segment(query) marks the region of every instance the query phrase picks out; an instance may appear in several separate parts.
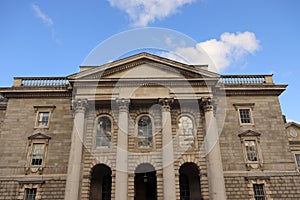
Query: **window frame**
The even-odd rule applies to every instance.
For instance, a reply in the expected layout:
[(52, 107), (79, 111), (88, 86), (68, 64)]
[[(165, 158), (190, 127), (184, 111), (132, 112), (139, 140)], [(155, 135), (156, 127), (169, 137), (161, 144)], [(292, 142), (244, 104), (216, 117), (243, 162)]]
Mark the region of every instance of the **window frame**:
[[(24, 187), (24, 198), (22, 199), (27, 200), (36, 200), (37, 190), (37, 188), (30, 188), (26, 187), (25, 189)], [(33, 197), (29, 198), (28, 197), (29, 194), (27, 194), (30, 189), (30, 191), (33, 190), (34, 192), (34, 199), (31, 198)]]
[[(236, 103), (232, 105), (235, 107), (235, 108), (237, 112), (238, 117), (240, 126), (249, 126), (247, 125), (253, 126), (254, 124), (254, 119), (253, 115), (254, 105), (256, 104), (252, 103)], [(250, 123), (243, 123), (241, 117), (241, 110), (249, 110), (249, 113)]]
[[(178, 137), (178, 143), (180, 148), (197, 148), (197, 130), (195, 125), (196, 123), (195, 124), (195, 119), (191, 114), (187, 113), (183, 113), (178, 116), (176, 121), (177, 125)], [(185, 137), (185, 135), (181, 135), (181, 129), (179, 127), (179, 120), (183, 117), (187, 117), (191, 120), (193, 128), (192, 131), (193, 141), (193, 145), (182, 145), (181, 143), (181, 139), (179, 138), (184, 137)]]
[[(51, 137), (45, 134), (41, 133), (37, 133), (28, 137), (28, 145), (27, 156), (27, 160), (24, 170), (25, 168), (25, 174), (42, 174), (43, 170), (46, 166), (46, 161), (48, 150), (49, 141), (51, 138)], [(40, 165), (33, 165), (32, 163), (34, 146), (37, 144), (43, 144), (44, 146), (43, 155), (42, 160)]]
[[(262, 152), (260, 144), (260, 136), (261, 134), (251, 130), (248, 130), (238, 135), (240, 138), (242, 146), (244, 161), (248, 170), (255, 169), (263, 168), (263, 159)], [(256, 145), (256, 147), (257, 161), (253, 161), (248, 158), (248, 154), (246, 145), (246, 141), (254, 141)]]
[[(154, 138), (154, 132), (155, 130), (154, 121), (153, 117), (149, 114), (148, 114), (142, 113), (144, 114), (141, 114), (137, 117), (135, 125), (136, 127), (136, 144), (137, 148), (142, 150), (145, 149), (151, 149), (155, 147)], [(150, 119), (151, 123), (151, 145), (147, 146), (140, 146), (139, 144), (139, 140), (141, 136), (139, 136), (139, 122), (142, 117), (148, 117)], [(149, 138), (149, 136), (145, 136), (144, 139)]]
[[(114, 130), (113, 119), (110, 115), (106, 114), (102, 114), (98, 116), (97, 116), (95, 120), (94, 133), (94, 147), (97, 149), (107, 149), (111, 148), (112, 141), (113, 135)], [(103, 117), (107, 117), (110, 121), (111, 125), (110, 129), (111, 133), (110, 138), (109, 145), (101, 146), (103, 145), (97, 145), (97, 131), (98, 121)]]
[[(266, 200), (267, 198), (267, 196), (265, 188), (265, 184), (263, 183), (253, 183), (252, 185), (253, 189), (254, 197), (255, 200), (259, 200), (263, 199), (261, 200)], [(256, 194), (257, 189), (256, 191), (255, 186), (261, 186), (263, 187), (259, 189), (261, 190), (262, 188), (263, 194)]]
[[(297, 169), (300, 170), (300, 152), (294, 152), (294, 158)], [(297, 155), (299, 156), (299, 162), (298, 164)]]
[[(31, 149), (30, 159), (31, 163), (31, 165), (30, 163), (31, 167), (38, 167), (42, 166), (43, 162), (44, 162), (45, 154), (45, 144), (46, 146), (45, 142), (39, 143), (41, 142), (37, 143), (39, 142), (34, 142), (30, 145), (32, 146)], [(42, 152), (43, 150), (42, 154), (36, 154), (40, 156), (39, 157), (38, 159), (41, 159), (41, 163), (39, 164), (33, 164), (33, 160), (35, 159), (36, 161), (37, 159), (33, 157), (37, 155), (34, 154), (34, 149), (35, 149), (34, 147), (38, 145), (42, 145)]]
[(35, 200), (40, 200), (42, 199), (41, 195), (42, 185), (46, 183), (45, 182), (44, 180), (22, 180), (24, 181), (19, 181), (19, 198), (17, 199), (20, 199), (20, 197), (24, 200), (26, 200), (25, 196), (26, 194), (26, 189), (36, 189)]
[[(49, 106), (34, 106), (34, 108), (36, 115), (34, 128), (37, 129), (48, 129), (50, 126), (50, 124), (53, 112), (56, 107), (56, 106), (51, 105)], [(39, 119), (40, 113), (49, 113), (47, 125), (39, 125)]]

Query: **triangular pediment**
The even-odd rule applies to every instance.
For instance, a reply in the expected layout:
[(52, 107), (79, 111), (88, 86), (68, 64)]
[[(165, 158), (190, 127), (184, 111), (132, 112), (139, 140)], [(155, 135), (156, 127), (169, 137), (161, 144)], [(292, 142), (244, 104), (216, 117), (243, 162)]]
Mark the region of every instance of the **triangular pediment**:
[(44, 139), (48, 140), (52, 138), (51, 137), (43, 133), (39, 133), (41, 132), (37, 133), (36, 133), (28, 137), (29, 140), (38, 139)]
[(81, 68), (86, 69), (78, 73), (72, 75), (67, 78), (72, 79), (85, 79), (89, 80), (94, 79), (108, 79), (131, 78), (140, 78), (144, 79), (149, 78), (219, 78), (219, 74), (197, 67), (189, 65), (154, 55), (147, 53), (141, 53), (135, 55), (103, 65), (99, 66), (84, 66)]
[(252, 130), (248, 130), (244, 132), (243, 132), (238, 135), (240, 137), (259, 137), (261, 134)]
[(299, 124), (295, 122), (290, 122), (286, 123), (285, 127), (288, 128), (293, 127), (299, 129), (300, 129), (300, 124)]

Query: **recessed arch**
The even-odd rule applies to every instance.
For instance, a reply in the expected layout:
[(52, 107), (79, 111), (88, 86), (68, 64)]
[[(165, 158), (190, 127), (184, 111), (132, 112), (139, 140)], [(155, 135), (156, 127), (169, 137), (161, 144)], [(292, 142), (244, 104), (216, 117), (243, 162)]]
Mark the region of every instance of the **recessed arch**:
[(187, 162), (180, 166), (179, 171), (179, 176), (180, 196), (180, 200), (192, 200), (197, 199), (201, 200), (202, 198), (200, 182), (200, 172), (198, 167), (195, 163), (189, 162)]
[(151, 164), (147, 163), (142, 163), (135, 169), (134, 186), (134, 199), (137, 200), (156, 200), (157, 198), (157, 186), (156, 171), (154, 167)]
[(112, 176), (112, 172), (111, 168), (104, 164), (98, 164), (92, 168), (91, 175), (90, 194), (90, 200), (110, 200), (111, 198), (111, 194)]

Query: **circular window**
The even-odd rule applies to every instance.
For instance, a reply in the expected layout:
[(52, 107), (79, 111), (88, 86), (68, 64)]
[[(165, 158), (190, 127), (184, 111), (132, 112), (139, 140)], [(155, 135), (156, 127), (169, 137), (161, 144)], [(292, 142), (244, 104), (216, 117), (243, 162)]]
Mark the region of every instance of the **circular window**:
[(294, 130), (292, 130), (291, 129), (290, 134), (292, 137), (296, 137), (297, 136), (297, 132)]

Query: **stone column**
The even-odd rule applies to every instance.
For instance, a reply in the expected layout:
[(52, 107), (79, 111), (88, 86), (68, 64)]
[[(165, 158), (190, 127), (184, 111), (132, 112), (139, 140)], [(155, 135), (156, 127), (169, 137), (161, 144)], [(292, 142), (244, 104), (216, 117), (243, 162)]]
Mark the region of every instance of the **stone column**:
[(213, 106), (211, 98), (203, 99), (203, 106), (205, 114), (206, 129), (205, 144), (205, 149), (207, 164), (208, 175), (209, 189), (210, 199), (222, 200), (226, 200), (226, 194), (224, 177), (220, 150), (219, 139), (218, 129), (216, 119), (214, 115)]
[(71, 146), (69, 158), (67, 175), (65, 195), (65, 200), (76, 200), (80, 199), (79, 196), (79, 187), (81, 175), (82, 154), (83, 144), (84, 131), (85, 117), (85, 112), (88, 104), (86, 99), (78, 99), (74, 102), (73, 106), (74, 114), (74, 121), (72, 135)]
[(119, 99), (115, 102), (117, 103), (119, 108), (118, 125), (118, 130), (117, 149), (116, 170), (116, 178), (115, 199), (118, 200), (127, 200), (128, 194), (128, 121), (129, 109), (128, 109), (130, 100), (126, 99)]
[(173, 99), (170, 99), (166, 98), (164, 99), (160, 99), (159, 102), (161, 103), (162, 107), (162, 144), (163, 148), (162, 150), (163, 178), (163, 195), (164, 195), (163, 199), (170, 200), (175, 200), (176, 198), (175, 176), (174, 165), (173, 165), (174, 160), (172, 136), (172, 131), (171, 118), (170, 107), (173, 102)]

